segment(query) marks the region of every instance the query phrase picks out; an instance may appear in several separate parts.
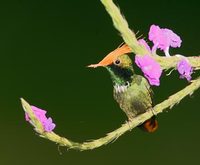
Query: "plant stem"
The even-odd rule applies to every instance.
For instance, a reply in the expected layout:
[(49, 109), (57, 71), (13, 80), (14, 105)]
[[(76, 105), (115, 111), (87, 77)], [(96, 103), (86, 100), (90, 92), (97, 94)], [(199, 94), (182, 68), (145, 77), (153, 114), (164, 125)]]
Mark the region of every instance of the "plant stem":
[[(44, 138), (54, 142), (61, 146), (64, 146), (70, 149), (74, 149), (82, 151), (85, 150), (91, 150), (107, 144), (119, 138), (120, 136), (141, 124), (154, 115), (161, 113), (165, 109), (169, 107), (172, 108), (174, 105), (179, 103), (186, 96), (191, 94), (200, 87), (200, 78), (196, 79), (198, 80), (195, 80), (189, 85), (180, 91), (175, 94), (171, 96), (166, 100), (161, 103), (156, 105), (153, 109), (146, 112), (136, 117), (128, 122), (124, 124), (119, 128), (109, 133), (104, 137), (97, 139), (81, 143), (75, 142), (72, 141), (64, 137), (62, 137), (53, 132), (46, 132), (42, 129), (40, 128), (40, 124), (35, 124), (36, 126), (36, 130), (41, 130), (38, 132), (40, 136)], [(23, 99), (21, 99), (22, 105), (26, 113), (28, 113), (32, 121), (37, 121), (35, 122), (40, 123), (38, 119), (33, 114), (33, 112), (30, 105)]]
[[(111, 17), (115, 28), (120, 32), (123, 39), (128, 46), (132, 49), (133, 53), (137, 54), (138, 55), (142, 55), (149, 54), (149, 52), (146, 48), (141, 45), (139, 45), (137, 40), (136, 36), (133, 31), (129, 29), (128, 24), (126, 20), (122, 15), (120, 12), (119, 8), (114, 4), (112, 0), (101, 0), (102, 3), (106, 9), (108, 13)], [(152, 54), (152, 57), (159, 63), (162, 68), (163, 69), (167, 69), (165, 70), (172, 68), (176, 68), (176, 66), (181, 57), (174, 56), (168, 57), (164, 57), (159, 56), (156, 54)], [(188, 57), (187, 59), (189, 60), (191, 66), (196, 70), (200, 69), (200, 56), (196, 56), (192, 57)]]
[[(109, 133), (104, 137), (97, 139), (81, 143), (74, 142), (64, 137), (62, 137), (53, 132), (45, 132), (40, 121), (36, 117), (33, 112), (30, 105), (23, 99), (21, 99), (22, 105), (25, 111), (29, 116), (34, 125), (35, 129), (39, 134), (40, 136), (56, 143), (61, 146), (64, 146), (70, 149), (74, 149), (82, 151), (85, 150), (91, 150), (107, 144), (110, 142), (115, 140), (123, 134), (128, 131), (136, 127), (141, 124), (154, 115), (161, 113), (164, 109), (169, 108), (171, 109), (174, 105), (179, 103), (182, 99), (188, 95), (191, 95), (196, 90), (200, 87), (200, 78), (197, 79), (192, 81), (192, 83), (180, 91), (171, 96), (167, 99), (154, 107), (153, 106), (153, 110), (150, 110), (136, 117), (128, 122), (124, 124), (119, 128)], [(123, 38), (127, 45), (131, 47), (132, 51), (136, 54), (144, 55), (149, 52), (143, 46), (139, 45), (136, 37), (134, 33), (129, 29), (127, 21), (124, 19), (119, 10), (111, 0), (101, 0), (107, 11), (110, 15), (113, 21), (114, 26), (119, 30)], [(163, 69), (175, 68), (177, 63), (181, 58), (176, 56), (170, 57), (161, 57), (156, 55), (152, 55), (160, 64)], [(200, 69), (200, 57), (188, 57), (187, 59), (189, 60), (191, 65), (196, 69)]]

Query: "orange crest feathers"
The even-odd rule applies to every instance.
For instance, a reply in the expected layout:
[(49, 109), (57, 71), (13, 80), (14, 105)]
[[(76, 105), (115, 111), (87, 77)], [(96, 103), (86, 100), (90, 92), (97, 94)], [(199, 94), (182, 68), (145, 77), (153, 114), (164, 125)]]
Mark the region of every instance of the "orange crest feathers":
[(126, 44), (122, 45), (121, 47), (119, 47), (113, 51), (111, 52), (97, 64), (92, 64), (87, 67), (91, 67), (95, 68), (101, 66), (107, 66), (113, 63), (114, 60), (118, 58), (117, 57), (124, 54), (129, 53), (131, 52), (131, 48)]

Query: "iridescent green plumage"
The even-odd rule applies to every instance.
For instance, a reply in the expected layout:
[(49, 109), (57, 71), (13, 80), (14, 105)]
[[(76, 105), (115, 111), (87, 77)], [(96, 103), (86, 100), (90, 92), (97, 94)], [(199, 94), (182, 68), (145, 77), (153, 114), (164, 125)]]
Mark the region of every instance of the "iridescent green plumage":
[(111, 78), (113, 82), (114, 90), (114, 99), (119, 103), (120, 107), (126, 114), (129, 120), (140, 114), (145, 112), (149, 110), (151, 110), (152, 106), (151, 91), (149, 84), (145, 78), (141, 76), (134, 73), (134, 68), (133, 70), (132, 62), (128, 55), (125, 54), (120, 56), (110, 65), (106, 67), (110, 74), (111, 74)]
[[(130, 47), (125, 44), (111, 52), (105, 57), (97, 64), (92, 64), (87, 67), (94, 67), (92, 68), (101, 67), (105, 67), (109, 72), (110, 73), (113, 84), (114, 90), (114, 99), (118, 102), (120, 107), (126, 114), (129, 120), (133, 119), (136, 116), (152, 109), (152, 92), (150, 88), (150, 86), (147, 80), (142, 76), (135, 74), (134, 71), (132, 61), (129, 56), (124, 53), (130, 53), (131, 51)], [(140, 127), (149, 132), (153, 132), (157, 129), (158, 125), (156, 119), (155, 121), (155, 116), (143, 123)]]

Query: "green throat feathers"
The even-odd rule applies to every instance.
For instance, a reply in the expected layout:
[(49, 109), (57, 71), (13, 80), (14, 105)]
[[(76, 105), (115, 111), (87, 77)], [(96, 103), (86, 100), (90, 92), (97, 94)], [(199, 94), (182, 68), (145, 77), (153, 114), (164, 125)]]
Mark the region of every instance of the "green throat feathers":
[(110, 73), (111, 77), (112, 80), (114, 85), (128, 85), (132, 81), (134, 73), (134, 68), (133, 70), (132, 62), (129, 56), (125, 54), (120, 56), (110, 65), (105, 67), (108, 71)]

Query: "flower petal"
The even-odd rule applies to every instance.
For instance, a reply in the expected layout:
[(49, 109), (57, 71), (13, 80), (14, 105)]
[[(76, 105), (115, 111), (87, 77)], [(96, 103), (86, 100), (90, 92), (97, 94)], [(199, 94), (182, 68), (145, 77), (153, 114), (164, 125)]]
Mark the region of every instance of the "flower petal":
[(144, 39), (140, 39), (138, 40), (139, 44), (143, 45), (150, 53), (151, 51), (151, 50), (149, 46), (145, 40)]
[(175, 48), (181, 46), (181, 42), (182, 42), (181, 38), (171, 30), (166, 28), (160, 28), (159, 26), (155, 25), (151, 25), (149, 32), (149, 40), (153, 42), (154, 46), (153, 45), (152, 51), (155, 52), (157, 48), (164, 51), (167, 57), (168, 55), (169, 57), (169, 51), (168, 53), (169, 47), (173, 47)]
[(54, 129), (56, 125), (53, 123), (52, 118), (49, 118), (45, 121), (44, 126), (45, 131), (50, 132)]
[(182, 59), (182, 60), (178, 62), (177, 67), (177, 69), (180, 75), (181, 75), (180, 78), (185, 78), (189, 81), (190, 81), (192, 77), (191, 76), (191, 75), (193, 71), (193, 70), (187, 59)]
[(160, 80), (159, 80), (162, 73), (162, 70), (160, 66), (150, 55), (146, 55), (142, 56), (140, 55), (136, 55), (135, 58), (135, 63), (136, 63), (138, 67), (140, 67), (142, 71), (144, 74), (144, 75), (148, 80), (151, 85), (159, 86), (160, 84)]
[[(52, 118), (47, 118), (46, 115), (46, 111), (34, 106), (31, 106), (32, 109), (34, 113), (37, 118), (42, 124), (45, 131), (50, 132), (54, 129), (56, 125), (53, 123)], [(29, 113), (25, 113), (25, 117), (26, 121), (27, 121), (34, 126), (34, 124), (31, 120), (28, 114)]]

